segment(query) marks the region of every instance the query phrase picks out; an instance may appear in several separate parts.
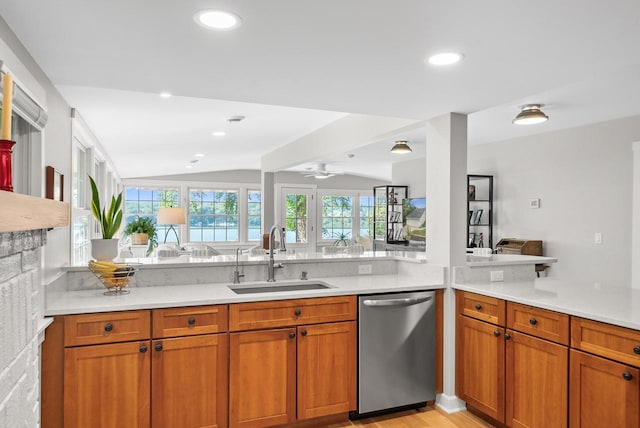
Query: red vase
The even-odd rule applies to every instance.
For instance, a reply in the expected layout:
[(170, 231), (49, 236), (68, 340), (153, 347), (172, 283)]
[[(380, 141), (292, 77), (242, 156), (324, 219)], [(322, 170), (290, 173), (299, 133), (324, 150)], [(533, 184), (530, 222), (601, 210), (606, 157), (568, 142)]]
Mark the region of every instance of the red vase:
[(0, 140), (0, 190), (6, 191), (13, 192), (12, 179), (12, 148), (15, 144), (15, 141), (5, 140)]

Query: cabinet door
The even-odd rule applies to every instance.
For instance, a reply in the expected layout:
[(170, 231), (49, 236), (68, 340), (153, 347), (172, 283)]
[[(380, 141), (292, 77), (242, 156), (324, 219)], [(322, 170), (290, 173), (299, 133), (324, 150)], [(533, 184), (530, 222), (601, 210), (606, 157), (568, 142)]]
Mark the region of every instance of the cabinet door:
[(477, 409), (500, 422), (504, 422), (505, 394), (505, 352), (504, 329), (500, 327), (463, 316), (458, 316), (460, 330), (458, 334), (461, 342), (457, 353), (459, 376), (458, 386), (462, 399)]
[(92, 427), (96, 428), (149, 427), (150, 407), (150, 341), (88, 346), (65, 349), (64, 412), (64, 428), (79, 428)]
[(154, 340), (152, 344), (152, 428), (169, 428), (173, 427), (190, 428), (223, 428), (227, 426), (227, 334), (214, 334), (170, 339)]
[(298, 418), (303, 419), (348, 412), (356, 408), (356, 325), (355, 321), (298, 327), (297, 367), (298, 371)]
[(506, 392), (508, 397), (506, 407), (506, 424), (514, 428), (535, 427), (545, 428), (566, 427), (568, 422), (567, 396), (568, 390), (568, 347), (553, 343), (511, 330), (506, 331), (510, 337), (506, 342)]
[(571, 428), (600, 428), (604, 427), (635, 428), (640, 427), (640, 370), (615, 362), (571, 349), (570, 356), (570, 424)]
[(296, 330), (292, 328), (238, 333), (230, 333), (229, 423), (230, 427), (261, 427), (289, 423), (295, 421), (296, 403)]

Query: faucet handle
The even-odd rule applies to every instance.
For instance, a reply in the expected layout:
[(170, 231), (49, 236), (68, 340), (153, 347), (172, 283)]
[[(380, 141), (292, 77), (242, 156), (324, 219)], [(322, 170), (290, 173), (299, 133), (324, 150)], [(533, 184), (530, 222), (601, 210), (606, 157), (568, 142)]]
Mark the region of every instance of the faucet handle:
[(306, 271), (302, 271), (301, 273), (300, 280), (308, 280), (308, 272)]

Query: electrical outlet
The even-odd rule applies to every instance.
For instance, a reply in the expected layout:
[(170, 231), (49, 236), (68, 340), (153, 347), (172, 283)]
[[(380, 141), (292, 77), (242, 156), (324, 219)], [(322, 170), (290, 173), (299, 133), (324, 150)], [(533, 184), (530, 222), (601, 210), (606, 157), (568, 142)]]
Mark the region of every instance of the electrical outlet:
[(500, 281), (504, 281), (504, 271), (490, 271), (490, 281), (493, 282)]
[(368, 264), (369, 265), (359, 265), (358, 268), (358, 274), (372, 274), (372, 265)]
[(602, 233), (600, 232), (595, 232), (594, 235), (594, 243), (599, 245), (602, 244)]

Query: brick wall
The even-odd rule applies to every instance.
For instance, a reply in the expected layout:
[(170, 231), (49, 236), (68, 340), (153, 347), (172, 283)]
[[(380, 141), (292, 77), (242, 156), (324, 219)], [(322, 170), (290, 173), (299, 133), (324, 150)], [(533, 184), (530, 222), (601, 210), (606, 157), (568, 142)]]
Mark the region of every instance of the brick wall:
[(43, 323), (41, 272), (40, 268), (41, 248), (46, 242), (46, 231), (42, 230), (22, 232), (0, 233), (0, 427), (39, 427), (40, 411), (40, 343), (41, 339), (38, 328)]

